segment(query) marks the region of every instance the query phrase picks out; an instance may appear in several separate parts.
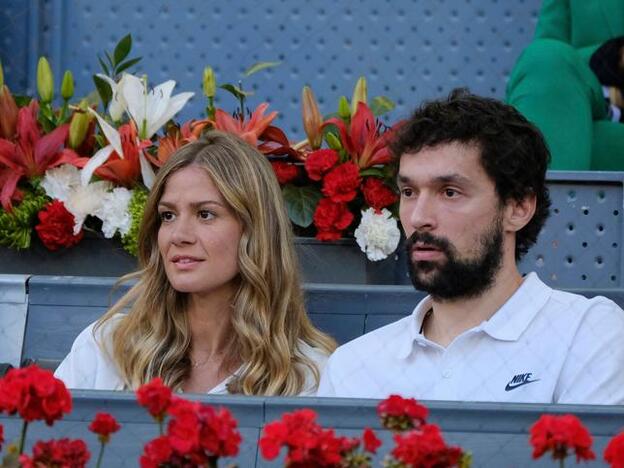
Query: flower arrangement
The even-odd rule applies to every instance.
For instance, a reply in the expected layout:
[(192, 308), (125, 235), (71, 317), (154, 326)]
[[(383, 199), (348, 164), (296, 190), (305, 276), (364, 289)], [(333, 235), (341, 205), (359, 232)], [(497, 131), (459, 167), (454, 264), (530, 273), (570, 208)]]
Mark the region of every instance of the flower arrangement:
[[(65, 72), (60, 87), (60, 97), (55, 95), (55, 78), (47, 59), (40, 58), (37, 69), (38, 100), (25, 96), (14, 96), (6, 85), (0, 66), (0, 245), (16, 249), (29, 249), (34, 234), (50, 250), (69, 248), (79, 243), (87, 230), (109, 238), (118, 238), (129, 253), (136, 254), (137, 233), (145, 202), (156, 173), (176, 149), (199, 138), (202, 132), (212, 128), (237, 134), (271, 159), (296, 233), (327, 241), (353, 236), (371, 261), (383, 259), (395, 250), (400, 238), (396, 217), (397, 196), (393, 188), (393, 177), (387, 144), (397, 126), (387, 127), (377, 118), (395, 106), (387, 97), (377, 97), (368, 102), (366, 80), (360, 77), (350, 103), (345, 96), (340, 99), (337, 113), (322, 117), (311, 87), (303, 87), (302, 112), (307, 139), (293, 144), (284, 132), (273, 123), (278, 113), (263, 102), (254, 109), (247, 107), (247, 100), (253, 93), (243, 88), (242, 82), (218, 84), (213, 70), (207, 66), (204, 71), (202, 89), (207, 101), (205, 116), (178, 125), (173, 119), (195, 93), (189, 92), (174, 93), (175, 83), (172, 79), (152, 87), (145, 76), (135, 76), (130, 71), (141, 59), (131, 58), (132, 38), (127, 34), (111, 52), (98, 57), (102, 72), (93, 76), (96, 91), (78, 102), (74, 97), (74, 80), (70, 71)], [(233, 114), (214, 105), (218, 89), (230, 93), (238, 104)], [(243, 72), (244, 79), (264, 69), (277, 66), (279, 62), (260, 62)]]
[[(156, 378), (136, 390), (137, 403), (146, 409), (158, 426), (158, 435), (144, 445), (138, 461), (142, 468), (217, 467), (220, 458), (237, 456), (242, 440), (236, 420), (228, 410), (181, 398)], [(20, 369), (11, 369), (0, 381), (0, 413), (17, 414), (23, 421), (19, 441), (4, 448), (4, 431), (0, 423), (0, 451), (4, 450), (2, 467), (45, 468), (65, 467), (84, 468), (92, 457), (83, 439), (62, 439), (34, 442), (31, 454), (25, 453), (27, 430), (30, 424), (40, 420), (51, 426), (72, 410), (72, 397), (65, 385), (50, 372), (34, 365)], [(364, 429), (361, 437), (349, 437), (336, 434), (333, 429), (321, 426), (314, 411), (305, 408), (283, 415), (280, 419), (266, 424), (258, 441), (260, 455), (267, 461), (275, 460), (284, 449), (283, 466), (290, 468), (316, 467), (339, 468), (364, 468), (373, 466), (373, 457), (384, 444), (370, 427)], [(383, 428), (392, 433), (393, 446), (380, 463), (387, 468), (423, 467), (428, 468), (470, 467), (471, 455), (460, 448), (446, 443), (439, 426), (427, 422), (428, 410), (414, 399), (392, 395), (378, 404), (377, 411)], [(547, 453), (562, 466), (568, 456), (575, 454), (577, 461), (594, 460), (591, 434), (574, 415), (542, 415), (530, 429), (529, 443), (533, 448), (533, 458), (537, 459)], [(101, 444), (95, 467), (104, 466), (104, 448), (121, 426), (112, 415), (98, 411), (88, 427)], [(611, 438), (604, 451), (604, 460), (613, 468), (624, 467), (624, 432)]]

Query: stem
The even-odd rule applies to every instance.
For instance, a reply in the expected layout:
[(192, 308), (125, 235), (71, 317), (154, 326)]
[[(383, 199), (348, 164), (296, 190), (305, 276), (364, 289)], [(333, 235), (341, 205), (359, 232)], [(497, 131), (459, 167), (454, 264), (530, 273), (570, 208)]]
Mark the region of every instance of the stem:
[(217, 456), (213, 456), (208, 458), (207, 465), (208, 468), (217, 468), (218, 466), (218, 458)]
[(25, 443), (26, 433), (28, 425), (28, 422), (24, 420), (23, 423), (20, 437), (19, 450), (18, 455), (22, 455), (23, 453)]
[(208, 99), (209, 105), (207, 111), (208, 116), (209, 118), (214, 120), (215, 115), (214, 98), (215, 97), (211, 96)]
[(104, 448), (105, 444), (102, 442), (100, 446), (100, 448), (96, 464), (96, 468), (100, 468), (102, 459), (103, 458)]
[(161, 417), (158, 421), (159, 429), (159, 435), (162, 436), (163, 436), (163, 421)]
[(560, 460), (559, 466), (560, 464), (560, 468), (564, 468), (564, 460), (566, 459), (562, 458)]
[(243, 89), (242, 86), (242, 81), (239, 81), (239, 88), (241, 92), (239, 95), (240, 108), (241, 116), (241, 120), (244, 120), (245, 114), (244, 102), (245, 98), (244, 94), (242, 94)]

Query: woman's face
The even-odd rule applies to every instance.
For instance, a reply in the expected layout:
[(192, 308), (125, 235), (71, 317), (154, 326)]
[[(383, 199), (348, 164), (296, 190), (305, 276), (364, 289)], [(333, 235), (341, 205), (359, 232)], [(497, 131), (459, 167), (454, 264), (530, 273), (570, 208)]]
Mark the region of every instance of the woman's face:
[(158, 205), (158, 211), (161, 221), (158, 236), (158, 245), (168, 279), (175, 290), (188, 293), (205, 294), (223, 291), (230, 288), (233, 280), (239, 272), (238, 265), (238, 248), (242, 232), (241, 224), (229, 207), (206, 171), (200, 167), (191, 165), (172, 174), (166, 182), (164, 191)]

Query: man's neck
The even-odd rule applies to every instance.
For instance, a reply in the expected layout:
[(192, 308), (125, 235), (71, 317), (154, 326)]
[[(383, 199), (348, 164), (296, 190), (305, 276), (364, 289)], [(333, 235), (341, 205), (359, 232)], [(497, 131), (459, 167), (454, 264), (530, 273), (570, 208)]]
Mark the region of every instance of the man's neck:
[(511, 266), (500, 270), (491, 286), (479, 296), (448, 301), (438, 301), (434, 299), (432, 305), (433, 312), (426, 321), (423, 330), (426, 337), (430, 340), (442, 346), (446, 347), (459, 335), (485, 321), (489, 320), (516, 291), (522, 283), (522, 277), (514, 264)]

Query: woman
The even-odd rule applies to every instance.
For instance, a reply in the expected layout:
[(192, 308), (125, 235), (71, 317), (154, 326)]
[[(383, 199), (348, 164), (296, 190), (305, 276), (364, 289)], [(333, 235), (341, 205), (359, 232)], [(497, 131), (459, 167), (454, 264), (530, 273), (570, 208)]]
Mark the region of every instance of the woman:
[(134, 389), (156, 376), (173, 388), (183, 392), (237, 393), (249, 395), (288, 395), (313, 394), (318, 383), (320, 371), (335, 345), (332, 339), (315, 328), (306, 316), (291, 231), (276, 178), (266, 158), (237, 137), (215, 131), (177, 151), (160, 170), (147, 202), (139, 237), (139, 271), (121, 279), (139, 278), (137, 284), (96, 323), (82, 332), (55, 373), (71, 388)]

